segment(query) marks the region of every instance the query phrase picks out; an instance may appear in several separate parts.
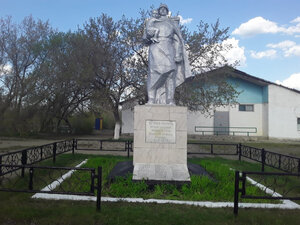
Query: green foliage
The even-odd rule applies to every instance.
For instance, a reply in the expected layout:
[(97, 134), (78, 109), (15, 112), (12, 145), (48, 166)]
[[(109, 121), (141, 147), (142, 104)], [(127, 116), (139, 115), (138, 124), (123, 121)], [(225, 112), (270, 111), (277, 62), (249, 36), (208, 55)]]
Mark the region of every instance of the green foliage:
[(113, 114), (109, 112), (103, 112), (102, 111), (101, 116), (103, 119), (103, 129), (113, 129), (115, 125), (115, 120)]
[(17, 136), (26, 137), (33, 136), (39, 133), (40, 129), (40, 119), (38, 115), (34, 114), (32, 114), (30, 110), (24, 110), (24, 111), (20, 117), (16, 111), (17, 110), (10, 109), (3, 113), (3, 117), (1, 118), (0, 125), (0, 135), (7, 136)]
[(74, 116), (70, 118), (70, 122), (75, 134), (91, 134), (94, 128), (95, 118), (95, 117), (93, 114), (89, 113), (83, 113)]

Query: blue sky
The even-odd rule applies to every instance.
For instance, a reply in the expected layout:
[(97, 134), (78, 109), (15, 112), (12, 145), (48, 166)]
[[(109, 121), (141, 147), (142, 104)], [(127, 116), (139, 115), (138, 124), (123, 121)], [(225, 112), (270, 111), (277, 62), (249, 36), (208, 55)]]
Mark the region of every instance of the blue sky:
[(231, 34), (229, 41), (235, 48), (228, 55), (229, 60), (235, 59), (240, 60), (241, 65), (237, 68), (249, 74), (274, 82), (278, 82), (287, 86), (300, 89), (300, 0), (212, 0), (208, 1), (192, 0), (164, 0), (166, 1), (158, 0), (86, 0), (0, 0), (0, 18), (10, 14), (15, 22), (19, 22), (26, 16), (31, 15), (35, 18), (49, 21), (51, 25), (61, 31), (75, 30), (91, 17), (99, 16), (101, 13), (105, 13), (118, 20), (124, 14), (128, 17), (137, 17), (140, 9), (147, 9), (152, 5), (158, 7), (161, 2), (166, 3), (174, 14), (179, 13), (187, 23), (186, 24), (190, 30), (195, 30), (200, 20), (209, 23), (214, 23), (219, 18), (222, 27), (230, 27), (229, 33)]

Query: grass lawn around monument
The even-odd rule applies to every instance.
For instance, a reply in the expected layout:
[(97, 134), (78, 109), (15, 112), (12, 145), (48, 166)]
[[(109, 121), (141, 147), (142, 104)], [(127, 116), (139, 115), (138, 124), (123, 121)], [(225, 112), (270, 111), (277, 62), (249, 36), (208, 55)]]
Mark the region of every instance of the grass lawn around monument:
[[(18, 193), (0, 192), (0, 224), (103, 224), (128, 224), (132, 225), (139, 224), (214, 224), (274, 224), (296, 224), (300, 221), (299, 210), (261, 209), (240, 209), (237, 217), (233, 216), (233, 208), (212, 209), (193, 206), (166, 204), (162, 205), (158, 204), (124, 203), (126, 202), (109, 203), (103, 202), (101, 212), (96, 212), (95, 202), (73, 201), (63, 201), (31, 199), (32, 194), (28, 193)], [(100, 156), (76, 154), (65, 154), (58, 156), (55, 164), (50, 160), (39, 163), (39, 165), (52, 166), (74, 166), (85, 159), (90, 159), (84, 167), (97, 167), (99, 162), (103, 167), (112, 168), (119, 161), (124, 161), (129, 160), (125, 157), (115, 156)], [(258, 164), (228, 160), (221, 158), (214, 158), (196, 159), (197, 158), (188, 160), (193, 163), (199, 163), (210, 172), (211, 168), (220, 166), (220, 170), (232, 168), (243, 170), (259, 171), (260, 167)], [(121, 181), (123, 187), (129, 186), (122, 191), (120, 187), (110, 188), (104, 185), (103, 188), (103, 196), (108, 195), (109, 192), (116, 194), (122, 192), (128, 193), (131, 186), (125, 181)], [(155, 190), (150, 195), (154, 198), (167, 198), (178, 199), (178, 197), (171, 187), (169, 193), (164, 193), (160, 187), (161, 191)], [(225, 198), (232, 199), (233, 193), (229, 192), (224, 194)], [(109, 169), (103, 169), (103, 178), (107, 177)], [(133, 193), (137, 193), (139, 189), (145, 190), (143, 187), (133, 188)], [(229, 172), (222, 173), (225, 177), (234, 172), (229, 169)], [(210, 183), (206, 180), (209, 189), (215, 185), (215, 183)], [(185, 197), (189, 196), (193, 196), (192, 192), (186, 191)], [(228, 182), (227, 186), (233, 189), (233, 183)], [(220, 176), (214, 175), (216, 179)]]
[[(191, 176), (191, 185), (184, 184), (181, 188), (171, 184), (166, 184), (156, 185), (153, 189), (149, 189), (145, 182), (132, 182), (132, 174), (129, 174), (125, 177), (119, 177), (112, 183), (107, 183), (107, 177), (109, 173), (116, 164), (121, 161), (127, 161), (128, 158), (117, 156), (85, 156), (88, 158), (88, 162), (81, 167), (90, 168), (96, 168), (101, 165), (103, 173), (102, 175), (103, 179), (102, 196), (129, 198), (160, 199), (196, 201), (233, 202), (234, 184), (234, 172), (233, 168), (244, 170), (259, 171), (259, 165), (246, 162), (242, 162), (220, 158), (189, 159), (189, 161), (196, 164), (199, 164), (209, 172), (213, 178), (205, 176)], [(240, 202), (279, 203), (279, 201), (267, 200), (241, 199)], [(252, 186), (247, 189), (247, 194), (260, 194), (263, 192), (256, 187)], [(72, 191), (84, 191), (88, 192), (90, 189), (90, 184), (83, 185), (80, 185), (81, 190), (69, 190)], [(65, 162), (71, 162), (73, 155), (63, 155)], [(83, 179), (89, 180), (89, 174), (82, 174)], [(78, 182), (77, 179), (72, 180), (67, 182)], [(73, 186), (76, 187), (75, 183)]]
[[(234, 186), (234, 169), (248, 170), (253, 171), (259, 171), (260, 167), (259, 165), (247, 162), (242, 162), (220, 158), (189, 159), (189, 161), (196, 164), (199, 164), (206, 169), (213, 178), (205, 176), (200, 176), (192, 175), (190, 185), (184, 184), (181, 188), (171, 184), (167, 184), (155, 185), (154, 189), (150, 190), (145, 182), (132, 182), (132, 174), (128, 174), (125, 178), (121, 177), (117, 178), (114, 182), (109, 184), (106, 180), (107, 177), (112, 168), (120, 161), (126, 161), (126, 158), (110, 156), (102, 157), (102, 156), (89, 159), (87, 163), (82, 167), (92, 167), (96, 168), (99, 164), (103, 166), (103, 182), (102, 195), (104, 196), (130, 198), (157, 199), (183, 200), (196, 201), (233, 202)], [(278, 203), (280, 201), (269, 200), (241, 199), (241, 202)], [(263, 192), (256, 187), (252, 186), (247, 188), (247, 194), (260, 194)], [(86, 186), (87, 191), (90, 186)]]
[[(82, 167), (88, 168), (96, 168), (102, 165), (102, 196), (111, 197), (132, 198), (155, 199), (181, 200), (196, 201), (233, 202), (234, 192), (234, 169), (242, 171), (260, 171), (260, 165), (258, 164), (235, 160), (230, 160), (222, 158), (195, 158), (189, 159), (189, 162), (201, 165), (212, 177), (191, 175), (191, 184), (185, 184), (180, 187), (170, 184), (155, 185), (153, 189), (149, 189), (145, 182), (132, 182), (132, 174), (129, 174), (125, 177), (119, 177), (113, 183), (108, 183), (107, 178), (108, 174), (118, 162), (131, 160), (121, 156), (100, 156), (77, 154), (64, 154), (58, 156), (55, 164), (50, 160), (44, 161), (38, 164), (43, 166), (71, 167), (76, 165), (85, 159), (89, 160)], [(78, 176), (82, 176), (80, 180), (90, 181), (90, 173), (81, 173), (68, 179), (64, 191), (77, 192), (90, 192), (90, 182), (78, 184)], [(34, 186), (41, 189), (51, 182), (45, 183), (47, 171), (35, 171), (35, 178)], [(240, 199), (240, 202), (271, 203), (280, 203), (280, 201), (270, 200), (246, 199)], [(247, 189), (247, 195), (258, 195), (263, 192), (255, 186), (250, 185)], [(26, 175), (22, 182), (18, 182), (18, 185), (27, 187), (28, 183), (28, 176)], [(288, 181), (294, 185), (300, 185), (300, 180), (296, 178)], [(52, 178), (56, 176), (58, 178), (63, 175), (60, 171), (55, 174), (51, 174)], [(274, 169), (266, 168), (266, 171), (274, 171)], [(296, 194), (299, 195), (300, 190), (295, 189)], [(43, 177), (39, 183), (39, 177)], [(64, 185), (64, 181), (61, 185)], [(276, 191), (281, 191), (277, 189)]]

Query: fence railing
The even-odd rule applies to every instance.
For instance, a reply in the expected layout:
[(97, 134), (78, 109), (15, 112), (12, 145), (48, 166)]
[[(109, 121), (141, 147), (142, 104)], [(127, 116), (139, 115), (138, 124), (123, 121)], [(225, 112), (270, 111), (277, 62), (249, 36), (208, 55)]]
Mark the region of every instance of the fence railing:
[(187, 153), (189, 155), (234, 155), (238, 155), (239, 147), (239, 145), (237, 144), (223, 143), (213, 143), (195, 142), (188, 142), (188, 145), (190, 149)]
[(211, 126), (195, 126), (195, 131), (196, 133), (200, 133), (203, 135), (234, 135), (232, 136), (239, 135), (245, 135), (250, 136), (250, 134), (254, 134), (257, 133), (257, 128), (255, 127), (235, 127)]
[(239, 161), (243, 157), (257, 162), (261, 164), (261, 172), (265, 171), (265, 165), (285, 172), (294, 173), (300, 173), (300, 158), (296, 157), (268, 151), (263, 148), (258, 148), (244, 145), (240, 144), (228, 143), (215, 143), (193, 142), (188, 142), (190, 149), (187, 154), (192, 155), (238, 155)]
[(261, 149), (249, 146), (239, 144), (239, 160), (241, 160), (241, 156), (255, 161), (261, 163), (261, 171), (265, 171), (265, 166), (268, 166), (285, 172), (294, 173), (300, 173), (300, 158), (282, 154), (269, 151), (268, 151), (263, 148)]
[[(76, 150), (108, 151), (116, 151), (127, 152), (128, 158), (133, 149), (132, 147), (133, 141), (129, 140), (119, 140), (79, 139), (72, 139), (35, 147), (33, 147), (0, 155), (0, 191), (34, 192), (39, 193), (45, 192), (50, 193), (79, 194), (92, 194), (95, 190), (95, 179), (101, 177), (102, 168), (98, 168), (98, 174), (97, 176), (94, 169), (87, 169), (59, 167), (48, 167), (34, 166), (33, 164), (52, 157), (54, 163), (56, 160), (56, 156), (63, 153), (72, 151), (73, 155)], [(194, 154), (225, 155), (237, 155), (240, 161), (243, 157), (261, 163), (261, 171), (265, 171), (265, 166), (269, 166), (284, 171), (287, 175), (294, 176), (300, 176), (300, 158), (281, 154), (254, 147), (239, 144), (229, 143), (212, 143), (196, 142), (187, 142), (193, 151), (187, 151), (190, 155)], [(69, 182), (64, 182), (55, 189), (47, 190), (38, 189), (42, 184), (46, 185), (46, 180), (49, 181), (53, 177), (58, 177), (51, 175), (50, 171), (54, 171), (58, 174), (68, 169), (69, 170), (76, 170), (79, 175), (84, 171), (91, 174), (83, 176), (91, 182), (79, 182), (82, 177), (76, 182), (90, 187), (90, 191), (76, 191), (79, 190), (85, 190), (77, 187), (62, 188)], [(236, 176), (237, 193), (241, 192), (243, 197), (255, 198), (257, 197), (246, 195), (245, 182), (245, 178), (247, 174), (263, 175), (274, 175), (274, 173), (243, 172), (242, 178)], [(42, 170), (47, 170), (46, 177), (51, 176), (43, 182), (43, 178), (34, 178), (34, 174), (38, 173)], [(97, 185), (97, 208), (100, 208), (101, 190)], [(23, 183), (23, 189), (17, 189), (22, 186), (16, 183), (16, 181)], [(242, 189), (239, 188), (239, 182), (242, 181)], [(24, 189), (24, 183), (29, 187)], [(98, 186), (102, 181), (98, 179)], [(23, 178), (18, 181), (17, 177)], [(285, 176), (278, 173), (278, 176)], [(7, 184), (8, 187), (2, 186)]]
[[(234, 214), (238, 215), (239, 198), (252, 199), (260, 199), (283, 200), (300, 200), (300, 196), (299, 191), (295, 190), (299, 190), (300, 186), (299, 173), (281, 173), (259, 172), (243, 172), (235, 171), (234, 198)], [(255, 192), (248, 193), (248, 189), (252, 184), (260, 188)], [(248, 174), (254, 176), (256, 181), (252, 180), (252, 182), (247, 182), (247, 178)]]
[[(72, 139), (35, 147), (33, 147), (22, 150), (7, 153), (0, 155), (0, 164), (17, 165), (31, 165), (46, 159), (52, 158), (54, 163), (56, 159), (56, 156), (63, 153), (72, 151), (73, 155), (77, 150), (88, 151), (110, 151), (127, 152), (127, 157), (130, 158), (130, 152), (133, 152), (133, 141), (131, 140), (92, 139)], [(232, 143), (209, 143), (193, 141), (194, 142), (188, 142), (188, 155), (238, 155), (239, 161), (243, 157), (257, 162), (261, 164), (261, 171), (265, 171), (265, 166), (269, 166), (273, 168), (292, 173), (300, 173), (300, 158), (296, 157), (268, 151), (263, 148), (258, 148), (240, 144)], [(0, 168), (0, 176), (19, 169), (13, 167)]]
[[(75, 144), (74, 140), (64, 140), (66, 141), (55, 142), (50, 144), (34, 147), (29, 148), (22, 150), (7, 153), (0, 155), (0, 164), (13, 165), (13, 166), (18, 165), (31, 165), (39, 162), (46, 159), (52, 158), (54, 163), (56, 160), (56, 156), (63, 153), (71, 151), (74, 151), (74, 144)], [(5, 168), (0, 168), (0, 176), (20, 169), (22, 170), (22, 173), (24, 173), (24, 167), (3, 167)]]
[(75, 150), (92, 151), (98, 151), (127, 152), (127, 156), (129, 159), (130, 154), (133, 150), (133, 141), (131, 140), (122, 140), (102, 139), (75, 139)]
[(34, 165), (14, 165), (0, 164), (0, 168), (10, 168), (10, 173), (0, 176), (0, 191), (9, 192), (41, 193), (53, 194), (84, 195), (95, 196), (95, 191), (97, 200), (96, 203), (97, 209), (101, 209), (101, 198), (102, 176), (102, 167), (97, 167), (97, 174), (95, 168), (62, 167), (32, 166)]

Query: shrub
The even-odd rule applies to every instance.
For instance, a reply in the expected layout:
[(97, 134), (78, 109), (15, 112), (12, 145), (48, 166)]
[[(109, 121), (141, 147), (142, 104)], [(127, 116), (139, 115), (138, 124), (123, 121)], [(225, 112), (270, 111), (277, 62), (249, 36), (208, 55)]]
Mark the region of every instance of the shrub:
[(95, 116), (91, 113), (83, 113), (74, 116), (70, 118), (70, 122), (72, 127), (75, 134), (91, 134), (94, 128), (95, 118)]

